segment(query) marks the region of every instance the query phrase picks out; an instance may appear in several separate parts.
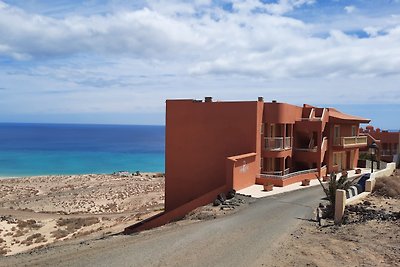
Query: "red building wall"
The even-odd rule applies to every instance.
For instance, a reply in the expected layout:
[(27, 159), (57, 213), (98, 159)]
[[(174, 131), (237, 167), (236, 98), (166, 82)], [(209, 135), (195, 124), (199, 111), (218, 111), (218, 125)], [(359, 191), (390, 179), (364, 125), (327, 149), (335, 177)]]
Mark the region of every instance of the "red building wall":
[[(250, 153), (257, 153), (254, 165), (258, 170), (260, 166), (260, 137), (263, 102), (254, 101), (244, 102), (202, 102), (190, 100), (166, 100), (166, 162), (165, 207), (166, 211), (172, 210), (224, 185), (228, 191), (230, 189), (226, 182), (226, 161), (227, 157)], [(211, 202), (216, 195), (206, 201)]]

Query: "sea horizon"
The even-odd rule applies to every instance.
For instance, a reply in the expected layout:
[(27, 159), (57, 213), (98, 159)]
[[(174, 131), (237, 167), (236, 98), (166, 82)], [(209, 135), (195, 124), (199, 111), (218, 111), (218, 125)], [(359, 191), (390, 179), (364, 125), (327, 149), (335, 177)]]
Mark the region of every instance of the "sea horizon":
[(0, 177), (5, 178), (50, 175), (104, 174), (108, 174), (119, 171), (164, 172), (165, 132), (165, 126), (161, 125), (102, 124), (64, 123), (42, 123), (0, 122)]

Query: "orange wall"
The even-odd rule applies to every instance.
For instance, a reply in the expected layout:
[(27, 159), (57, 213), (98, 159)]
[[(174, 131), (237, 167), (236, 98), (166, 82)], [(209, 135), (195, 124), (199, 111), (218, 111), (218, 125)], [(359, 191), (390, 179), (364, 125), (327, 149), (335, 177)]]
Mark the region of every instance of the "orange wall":
[(255, 180), (256, 176), (259, 172), (259, 165), (256, 160), (256, 153), (252, 153), (233, 157), (227, 158), (227, 184), (230, 185), (230, 181), (232, 181), (232, 189), (239, 190), (255, 184)]
[[(166, 211), (174, 209), (215, 189), (226, 185), (226, 157), (260, 151), (260, 144), (259, 146), (261, 119), (263, 102), (254, 101), (244, 102), (198, 102), (191, 100), (166, 100), (166, 162), (165, 207)], [(260, 156), (257, 154), (255, 162), (256, 169), (260, 166)]]
[(302, 108), (300, 107), (284, 103), (265, 103), (264, 106), (264, 112), (263, 117), (264, 117), (263, 121), (265, 122), (274, 123), (287, 123), (292, 124), (301, 119), (302, 115)]

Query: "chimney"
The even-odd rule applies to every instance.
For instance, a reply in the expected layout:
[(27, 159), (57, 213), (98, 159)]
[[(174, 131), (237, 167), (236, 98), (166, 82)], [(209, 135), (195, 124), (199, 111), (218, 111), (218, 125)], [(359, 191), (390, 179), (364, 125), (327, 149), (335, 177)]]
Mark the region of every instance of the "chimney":
[(277, 100), (272, 100), (272, 103), (277, 103)]
[(258, 100), (259, 102), (263, 102), (264, 100), (265, 99), (261, 96), (257, 98), (259, 99)]
[(205, 97), (205, 102), (212, 102), (212, 97)]

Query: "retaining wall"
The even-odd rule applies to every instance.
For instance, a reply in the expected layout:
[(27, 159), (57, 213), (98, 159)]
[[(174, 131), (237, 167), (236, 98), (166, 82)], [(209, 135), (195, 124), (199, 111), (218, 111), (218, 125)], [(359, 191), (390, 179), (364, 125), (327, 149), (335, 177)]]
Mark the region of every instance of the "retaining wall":
[(336, 190), (336, 195), (335, 212), (334, 219), (335, 223), (340, 223), (343, 217), (346, 204), (349, 204), (358, 200), (366, 196), (372, 192), (375, 186), (376, 178), (391, 176), (396, 169), (396, 163), (392, 162), (393, 163), (388, 163), (386, 168), (382, 170), (377, 171), (371, 174), (369, 179), (366, 181), (365, 188), (365, 192), (358, 192), (356, 188), (353, 186), (346, 191), (340, 189)]

